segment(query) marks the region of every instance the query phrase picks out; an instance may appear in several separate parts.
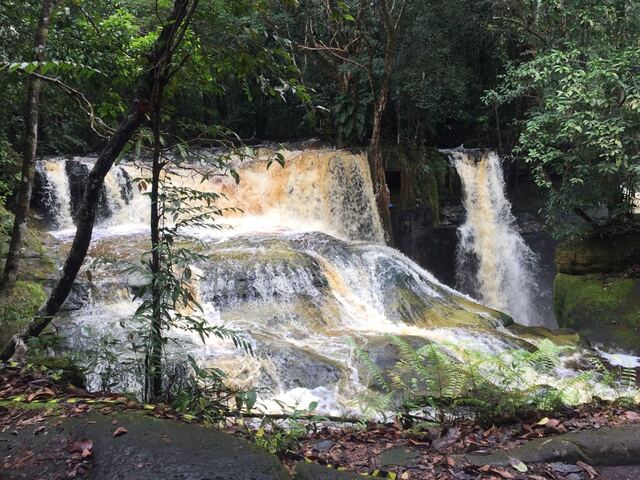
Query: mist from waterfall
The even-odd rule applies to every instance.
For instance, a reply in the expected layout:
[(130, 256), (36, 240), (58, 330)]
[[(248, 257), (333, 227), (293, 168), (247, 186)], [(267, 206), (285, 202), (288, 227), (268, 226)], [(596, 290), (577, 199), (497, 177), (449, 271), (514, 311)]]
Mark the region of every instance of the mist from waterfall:
[(509, 314), (518, 322), (527, 325), (538, 325), (544, 323), (534, 305), (534, 300), (538, 290), (535, 280), (536, 257), (517, 230), (510, 203), (507, 199), (503, 172), (499, 157), (496, 153), (487, 151), (461, 151), (448, 151), (451, 160), (462, 182), (463, 204), (466, 211), (466, 220), (459, 230), (459, 242), (457, 256), (457, 283), (460, 289), (476, 296), (483, 304)]

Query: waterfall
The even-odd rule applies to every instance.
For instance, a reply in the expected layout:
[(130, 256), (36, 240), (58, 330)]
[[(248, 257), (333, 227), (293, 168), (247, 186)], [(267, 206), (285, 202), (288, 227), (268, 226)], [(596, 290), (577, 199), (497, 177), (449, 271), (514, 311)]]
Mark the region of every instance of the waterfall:
[(464, 207), (466, 211), (466, 220), (459, 230), (459, 239), (457, 265), (457, 282), (459, 287), (477, 297), (483, 304), (507, 313), (520, 323), (528, 325), (542, 324), (533, 302), (537, 291), (533, 273), (536, 267), (536, 257), (515, 228), (515, 219), (505, 192), (505, 185), (500, 160), (496, 153), (487, 151), (472, 151), (456, 150), (447, 152), (462, 182)]
[[(219, 222), (235, 234), (242, 232), (303, 231), (321, 231), (343, 239), (384, 243), (384, 234), (372, 191), (368, 162), (364, 154), (330, 150), (310, 150), (306, 151), (284, 151), (285, 167), (273, 166), (267, 169), (265, 160), (239, 161), (236, 166), (242, 179), (238, 185), (231, 177), (212, 176), (207, 182), (202, 182), (201, 176), (185, 167), (175, 169), (170, 180), (172, 185), (223, 194), (217, 206), (237, 208), (238, 212), (230, 212)], [(147, 178), (151, 175), (146, 167), (131, 163), (122, 163), (111, 170), (106, 176), (95, 233), (96, 237), (120, 233), (125, 235), (143, 231), (148, 223), (149, 197), (132, 183), (133, 178)], [(53, 225), (61, 230), (56, 236), (71, 235), (73, 206), (79, 205), (84, 180), (95, 159), (88, 157), (69, 159), (48, 159), (40, 161), (40, 169), (57, 192), (55, 197), (67, 203), (59, 208), (49, 209), (47, 214), (54, 219)], [(73, 182), (69, 199), (69, 178)]]
[(37, 169), (37, 173), (41, 178), (39, 185), (42, 189), (38, 196), (42, 198), (43, 208), (48, 209), (49, 218), (54, 226), (59, 229), (73, 228), (73, 221), (71, 212), (70, 195), (68, 178), (65, 167), (65, 160), (60, 158), (47, 161), (38, 162)]
[[(204, 181), (186, 167), (173, 172), (170, 183), (224, 195), (218, 206), (242, 209), (220, 218), (222, 229), (196, 229), (188, 232), (199, 240), (194, 246), (205, 256), (193, 266), (192, 290), (203, 310), (203, 318), (212, 325), (222, 324), (239, 332), (251, 343), (255, 356), (246, 356), (225, 339), (209, 338), (203, 343), (193, 332), (174, 330), (166, 333), (178, 342), (167, 342), (168, 367), (184, 364), (186, 355), (226, 371), (230, 385), (240, 388), (258, 388), (260, 401), (268, 411), (279, 411), (281, 404), (306, 406), (311, 401), (319, 401), (319, 411), (337, 415), (357, 410), (357, 400), (367, 388), (367, 371), (359, 360), (354, 345), (365, 350), (384, 367), (398, 358), (385, 334), (397, 335), (416, 345), (438, 343), (455, 355), (468, 348), (494, 353), (528, 344), (510, 325), (510, 318), (444, 285), (399, 252), (384, 245), (382, 226), (378, 215), (366, 156), (362, 153), (327, 149), (283, 152), (286, 166), (267, 168), (265, 157), (238, 163), (239, 185), (231, 178), (213, 175)], [(88, 357), (90, 388), (99, 389), (107, 383), (123, 390), (140, 391), (140, 372), (126, 370), (133, 353), (125, 346), (134, 338), (132, 320), (140, 301), (132, 296), (147, 281), (131, 273), (130, 264), (140, 261), (140, 253), (149, 248), (147, 226), (150, 200), (132, 179), (150, 176), (145, 166), (124, 161), (109, 173), (105, 182), (103, 216), (98, 220), (88, 257), (103, 261), (87, 263), (92, 275), (79, 274), (79, 289), (87, 292), (79, 308), (67, 309), (55, 323), (71, 350)], [(94, 160), (89, 157), (75, 160), (47, 159), (42, 162), (46, 183), (56, 183), (51, 176), (69, 174), (67, 193), (77, 196), (85, 170)], [(66, 211), (52, 210), (56, 225), (67, 226), (78, 198), (67, 199)], [(100, 356), (106, 340), (123, 364), (116, 367)], [(73, 230), (53, 230), (60, 242), (70, 242)]]

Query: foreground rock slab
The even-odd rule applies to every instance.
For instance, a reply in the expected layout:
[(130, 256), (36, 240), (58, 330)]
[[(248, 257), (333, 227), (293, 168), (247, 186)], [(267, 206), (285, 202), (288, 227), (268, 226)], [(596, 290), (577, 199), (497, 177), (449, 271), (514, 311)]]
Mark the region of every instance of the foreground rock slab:
[(549, 437), (534, 440), (512, 451), (504, 452), (494, 452), (488, 455), (470, 454), (456, 457), (457, 460), (463, 460), (474, 465), (508, 465), (515, 459), (528, 463), (563, 462), (573, 463), (581, 461), (593, 466), (617, 466), (640, 465), (640, 425), (633, 425), (613, 428), (603, 428), (599, 430), (570, 433)]
[(362, 479), (362, 476), (354, 472), (340, 471), (326, 467), (326, 466), (314, 463), (299, 462), (295, 464), (294, 473), (294, 480), (351, 480)]
[[(65, 419), (58, 425), (51, 423), (36, 433), (25, 430), (16, 435), (9, 432), (0, 433), (0, 479), (41, 479), (54, 478), (48, 475), (47, 468), (51, 468), (52, 461), (37, 462), (39, 458), (45, 460), (52, 458), (50, 450), (43, 456), (41, 452), (55, 447), (66, 452), (74, 442), (91, 442), (91, 469), (83, 478), (98, 480), (155, 480), (159, 479), (206, 480), (282, 480), (290, 478), (276, 457), (260, 450), (246, 441), (225, 433), (195, 425), (186, 424), (155, 418), (138, 413), (118, 413), (109, 415), (93, 414), (85, 416)], [(26, 458), (30, 461), (14, 461)]]

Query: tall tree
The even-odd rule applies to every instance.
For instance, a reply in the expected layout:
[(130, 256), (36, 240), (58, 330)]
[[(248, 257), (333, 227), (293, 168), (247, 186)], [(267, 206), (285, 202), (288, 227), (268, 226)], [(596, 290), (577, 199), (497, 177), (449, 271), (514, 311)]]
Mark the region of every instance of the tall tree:
[[(487, 102), (500, 105), (526, 98), (527, 112), (520, 126), (520, 136), (516, 150), (531, 168), (537, 184), (546, 194), (545, 220), (557, 236), (571, 235), (583, 228), (597, 228), (603, 223), (621, 220), (632, 214), (635, 193), (640, 191), (640, 88), (638, 81), (640, 58), (640, 4), (636, 1), (604, 0), (597, 2), (582, 0), (542, 3), (533, 0), (517, 1), (496, 2), (507, 12), (501, 17), (510, 34), (515, 35), (528, 47), (520, 62), (510, 65), (497, 88), (486, 95)], [(577, 214), (584, 222), (579, 223), (565, 221)]]
[[(15, 285), (18, 275), (20, 259), (25, 237), (35, 173), (35, 166), (38, 142), (38, 125), (42, 82), (37, 75), (29, 75), (27, 79), (27, 101), (25, 113), (25, 138), (22, 162), (21, 180), (18, 188), (16, 208), (12, 234), (0, 288), (3, 295), (11, 291)], [(57, 0), (43, 0), (39, 19), (35, 35), (34, 48), (35, 74), (40, 73), (41, 65), (45, 60), (45, 51), (51, 19)]]
[[(380, 145), (382, 118), (387, 105), (389, 94), (389, 84), (395, 61), (399, 34), (408, 0), (393, 1), (390, 3), (386, 0), (378, 0), (378, 7), (379, 16), (384, 26), (384, 44), (383, 67), (375, 98), (373, 114), (373, 128), (369, 146), (369, 160), (373, 182), (375, 196), (378, 207), (390, 244), (393, 244), (390, 211), (389, 212), (390, 196), (386, 181), (385, 172)], [(372, 69), (368, 75), (373, 76)]]
[(395, 63), (400, 32), (409, 0), (386, 1), (378, 0), (373, 8), (369, 3), (361, 0), (353, 3), (324, 1), (318, 2), (320, 7), (308, 11), (309, 18), (306, 27), (306, 42), (299, 47), (304, 52), (316, 52), (323, 63), (327, 64), (343, 98), (348, 94), (346, 113), (336, 112), (339, 123), (345, 124), (346, 132), (338, 131), (338, 139), (358, 134), (358, 130), (364, 127), (364, 122), (359, 122), (359, 96), (358, 73), (363, 73), (373, 102), (372, 131), (369, 141), (368, 156), (377, 206), (389, 244), (393, 244), (389, 206), (390, 201), (380, 147), (383, 115), (387, 107), (391, 77)]
[(127, 114), (122, 120), (100, 153), (89, 175), (77, 217), (77, 230), (60, 278), (56, 284), (45, 304), (28, 324), (22, 334), (13, 336), (0, 355), (0, 360), (8, 360), (13, 354), (17, 346), (23, 344), (29, 338), (37, 336), (46, 328), (66, 300), (89, 248), (96, 215), (97, 205), (105, 177), (129, 140), (152, 111), (152, 106), (158, 103), (157, 98), (161, 96), (167, 83), (180, 67), (181, 63), (176, 66), (173, 62), (173, 56), (184, 37), (198, 4), (198, 0), (174, 0), (172, 9), (150, 52), (147, 56), (148, 60), (136, 90), (135, 99)]

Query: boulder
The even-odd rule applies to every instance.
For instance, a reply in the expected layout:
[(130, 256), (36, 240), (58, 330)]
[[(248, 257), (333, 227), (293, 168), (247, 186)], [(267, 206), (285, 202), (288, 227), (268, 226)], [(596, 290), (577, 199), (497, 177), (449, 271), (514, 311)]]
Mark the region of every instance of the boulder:
[(554, 284), (554, 306), (559, 326), (576, 330), (589, 342), (610, 349), (634, 353), (640, 356), (640, 279), (601, 275), (579, 275), (557, 274)]
[(559, 436), (536, 439), (512, 451), (506, 452), (495, 452), (487, 455), (471, 454), (456, 457), (456, 460), (465, 461), (474, 465), (508, 465), (515, 459), (528, 463), (563, 462), (573, 463), (580, 461), (596, 466), (640, 465), (640, 425), (628, 426), (563, 434)]
[[(198, 425), (192, 425), (156, 418), (136, 412), (106, 415), (92, 414), (83, 417), (51, 419), (45, 430), (34, 430), (33, 434), (25, 430), (16, 435), (6, 432), (0, 434), (0, 478), (17, 479), (54, 478), (52, 474), (65, 464), (57, 461), (74, 441), (91, 440), (93, 465), (89, 474), (83, 478), (98, 480), (147, 480), (166, 479), (199, 480), (282, 480), (290, 478), (276, 457), (235, 436)], [(114, 437), (114, 431), (120, 427), (126, 429), (126, 433)], [(30, 461), (20, 461), (28, 456)]]
[(362, 479), (363, 477), (357, 473), (337, 470), (319, 464), (313, 463), (297, 462), (294, 471), (294, 478), (297, 480), (351, 480)]

